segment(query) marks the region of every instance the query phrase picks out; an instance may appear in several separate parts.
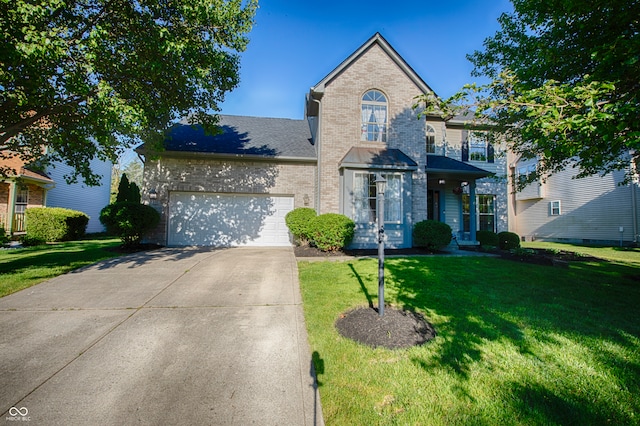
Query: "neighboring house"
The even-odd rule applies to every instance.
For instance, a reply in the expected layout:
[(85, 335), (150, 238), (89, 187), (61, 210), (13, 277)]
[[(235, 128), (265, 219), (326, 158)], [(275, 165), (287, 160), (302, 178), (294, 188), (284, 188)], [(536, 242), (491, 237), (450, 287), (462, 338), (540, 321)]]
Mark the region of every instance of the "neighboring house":
[[(552, 176), (544, 182), (534, 182), (521, 191), (511, 195), (509, 226), (511, 231), (518, 234), (527, 241), (544, 240), (568, 242), (612, 244), (629, 244), (638, 242), (640, 204), (638, 200), (638, 182), (621, 185), (624, 179), (624, 172), (620, 171), (603, 176), (595, 175), (579, 179), (572, 179), (578, 170), (568, 169)], [(511, 174), (516, 177), (523, 176), (536, 170), (537, 160), (518, 161), (514, 160), (511, 166)]]
[(64, 180), (64, 175), (72, 172), (71, 167), (64, 164), (57, 163), (47, 169), (47, 174), (56, 182), (55, 187), (48, 191), (46, 203), (46, 207), (60, 207), (74, 210), (81, 211), (89, 216), (86, 233), (99, 233), (105, 230), (99, 219), (100, 212), (110, 201), (112, 162), (93, 159), (91, 162), (91, 170), (102, 177), (98, 186), (87, 186), (80, 182), (69, 184)]
[(17, 175), (6, 178), (0, 182), (0, 223), (9, 234), (22, 233), (26, 231), (25, 220), (25, 210), (30, 207), (60, 207), (85, 212), (90, 218), (87, 228), (87, 233), (103, 232), (104, 228), (99, 221), (99, 214), (101, 209), (109, 204), (111, 175), (111, 163), (97, 160), (92, 161), (92, 170), (103, 177), (99, 186), (89, 187), (79, 183), (67, 184), (63, 176), (71, 171), (69, 167), (58, 163), (42, 172), (30, 170), (18, 157), (2, 160), (2, 165), (6, 165), (18, 171)]
[(387, 180), (385, 198), (385, 231), (388, 247), (399, 248), (412, 246), (412, 229), (416, 222), (430, 218), (448, 223), (459, 240), (474, 240), (477, 229), (507, 230), (506, 156), (499, 149), (468, 132), (460, 120), (444, 121), (436, 117), (418, 118), (419, 111), (413, 108), (416, 96), (433, 91), (380, 34), (376, 34), (311, 89), (307, 96), (304, 120), (230, 116), (221, 116), (221, 135), (205, 135), (200, 126), (175, 125), (165, 143), (165, 150), (157, 155), (148, 155), (143, 145), (137, 151), (146, 156), (143, 197), (160, 211), (162, 220), (150, 240), (161, 244), (229, 246), (238, 245), (290, 245), (290, 239), (283, 220), (287, 212), (298, 207), (312, 207), (320, 214), (332, 212), (344, 214), (356, 221), (356, 233), (352, 247), (376, 247), (375, 177), (380, 174)]
[(48, 191), (55, 186), (54, 181), (44, 173), (32, 170), (26, 167), (22, 161), (17, 157), (14, 157), (1, 160), (0, 165), (8, 167), (16, 171), (16, 174), (4, 178), (0, 178), (0, 226), (4, 228), (5, 232), (11, 235), (25, 233), (25, 212), (27, 208), (34, 207), (41, 207), (45, 205)]

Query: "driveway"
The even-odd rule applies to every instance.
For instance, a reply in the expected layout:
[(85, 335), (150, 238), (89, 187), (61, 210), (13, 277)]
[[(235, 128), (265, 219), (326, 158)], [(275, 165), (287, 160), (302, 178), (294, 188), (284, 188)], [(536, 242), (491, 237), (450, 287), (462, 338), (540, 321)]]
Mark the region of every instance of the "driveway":
[(319, 401), (316, 393), (298, 283), (296, 263), (292, 248), (164, 249), (105, 261), (0, 299), (0, 411), (7, 422), (30, 420), (30, 424), (117, 424), (306, 425), (323, 424)]

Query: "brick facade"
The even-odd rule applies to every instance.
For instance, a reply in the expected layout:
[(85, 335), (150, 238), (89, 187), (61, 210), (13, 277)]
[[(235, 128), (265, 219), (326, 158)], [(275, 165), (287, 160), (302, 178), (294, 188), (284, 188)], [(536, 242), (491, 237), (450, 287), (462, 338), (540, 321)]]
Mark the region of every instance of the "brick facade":
[[(314, 207), (316, 180), (316, 170), (315, 163), (303, 162), (292, 162), (281, 163), (261, 161), (239, 161), (198, 158), (164, 158), (158, 160), (147, 160), (145, 166), (143, 198), (161, 212), (161, 222), (154, 233), (147, 238), (151, 242), (165, 245), (167, 237), (170, 192), (175, 191), (238, 194), (262, 194), (294, 196), (294, 207)], [(157, 192), (157, 200), (149, 201), (148, 193), (152, 188)]]

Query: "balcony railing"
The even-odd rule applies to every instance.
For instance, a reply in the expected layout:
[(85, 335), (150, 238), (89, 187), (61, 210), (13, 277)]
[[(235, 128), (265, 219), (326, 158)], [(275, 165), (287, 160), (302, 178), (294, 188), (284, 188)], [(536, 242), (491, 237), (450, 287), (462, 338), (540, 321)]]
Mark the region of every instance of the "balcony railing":
[(13, 228), (13, 232), (25, 232), (25, 213), (15, 213), (14, 215)]

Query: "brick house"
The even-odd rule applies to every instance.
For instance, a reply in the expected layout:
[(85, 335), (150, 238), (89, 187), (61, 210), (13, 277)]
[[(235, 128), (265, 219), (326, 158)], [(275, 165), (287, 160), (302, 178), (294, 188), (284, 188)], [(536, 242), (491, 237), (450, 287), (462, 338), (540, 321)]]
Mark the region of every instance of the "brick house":
[(3, 179), (0, 179), (0, 227), (4, 228), (5, 232), (10, 235), (24, 233), (26, 229), (25, 224), (25, 212), (28, 207), (41, 207), (45, 205), (47, 192), (55, 186), (54, 182), (49, 176), (44, 173), (32, 170), (25, 166), (22, 160), (17, 157), (12, 157), (1, 160), (0, 166), (17, 171), (16, 173)]
[(474, 240), (477, 229), (507, 231), (507, 202), (506, 159), (501, 150), (466, 130), (463, 120), (444, 121), (437, 117), (419, 117), (419, 110), (413, 108), (417, 95), (434, 92), (378, 32), (310, 89), (306, 97), (305, 118), (300, 120), (253, 117), (221, 116), (221, 134), (207, 136), (200, 127), (180, 123), (172, 129), (165, 143), (165, 150), (157, 155), (149, 155), (143, 146), (137, 149), (145, 158), (143, 198), (161, 212), (162, 221), (149, 240), (166, 245), (289, 245), (290, 241), (283, 216), (294, 207), (313, 207), (320, 214), (329, 212), (345, 214), (356, 222), (356, 233), (352, 247), (375, 247), (375, 177), (380, 174), (386, 179), (385, 226), (388, 248), (411, 247), (413, 224), (430, 218), (448, 223), (459, 240)]

